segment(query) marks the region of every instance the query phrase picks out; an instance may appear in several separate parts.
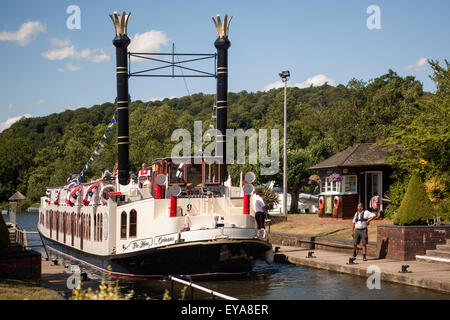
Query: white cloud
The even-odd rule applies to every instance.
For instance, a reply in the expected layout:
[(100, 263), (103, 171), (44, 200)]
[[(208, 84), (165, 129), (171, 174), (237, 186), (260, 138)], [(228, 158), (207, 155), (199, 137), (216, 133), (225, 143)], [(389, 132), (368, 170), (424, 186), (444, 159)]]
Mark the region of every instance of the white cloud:
[(173, 99), (178, 97), (176, 96), (168, 96), (170, 97), (158, 98), (152, 98), (148, 101), (150, 102), (159, 101), (163, 101), (165, 99)]
[(305, 81), (298, 83), (294, 84), (294, 87), (302, 88), (306, 88), (312, 86), (320, 86), (326, 83), (328, 83), (328, 85), (334, 86), (334, 81), (330, 78), (323, 74), (319, 74), (309, 78)]
[(70, 62), (67, 62), (65, 66), (65, 67), (56, 69), (59, 72), (64, 72), (68, 71), (73, 72), (82, 70), (81, 69), (81, 68), (74, 65)]
[(71, 42), (68, 39), (62, 40), (55, 38), (48, 39), (52, 45), (52, 46), (57, 47), (64, 47), (69, 46)]
[(36, 38), (39, 33), (46, 32), (46, 26), (38, 21), (29, 21), (23, 24), (22, 24), (18, 31), (12, 32), (4, 31), (0, 32), (0, 41), (10, 41), (14, 42), (20, 46), (27, 46), (30, 42)]
[[(45, 58), (49, 60), (62, 60), (70, 58), (71, 59), (85, 59), (90, 61), (96, 63), (102, 62), (110, 60), (110, 58), (103, 49), (91, 49), (87, 48), (79, 52), (76, 50), (74, 45), (66, 46), (54, 48), (40, 54)], [(57, 44), (63, 44), (62, 42)]]
[[(310, 87), (311, 85), (314, 86), (320, 86), (326, 83), (328, 83), (328, 85), (334, 86), (334, 81), (330, 78), (323, 74), (318, 74), (314, 76), (309, 78), (302, 82), (293, 84), (293, 87), (304, 88)], [(280, 80), (269, 84), (263, 87), (262, 91), (268, 91), (272, 89), (275, 89), (284, 87), (284, 83)]]
[(73, 64), (69, 62), (67, 63), (66, 64), (66, 69), (69, 71), (80, 71), (81, 69), (82, 68), (73, 65)]
[(86, 106), (82, 105), (78, 105), (80, 106), (66, 106), (66, 109), (64, 110), (71, 110), (73, 111), (80, 108), (86, 108)]
[(99, 63), (105, 61), (109, 61), (110, 59), (110, 57), (102, 50), (101, 49), (101, 53), (97, 55), (92, 56), (91, 61), (95, 63)]
[(7, 129), (13, 124), (18, 121), (23, 119), (32, 117), (32, 115), (30, 114), (25, 114), (17, 117), (13, 117), (6, 120), (5, 122), (1, 123), (0, 124), (0, 132), (1, 132)]
[(420, 58), (420, 59), (413, 64), (410, 65), (406, 68), (409, 70), (417, 71), (421, 71), (425, 69), (427, 64), (427, 58), (423, 57)]
[[(131, 38), (131, 42), (129, 47), (129, 51), (135, 53), (161, 52), (161, 45), (167, 45), (170, 39), (166, 35), (163, 31), (150, 30), (150, 31), (140, 34), (136, 34)], [(132, 60), (143, 60), (139, 58), (132, 57)]]
[(62, 60), (70, 57), (74, 57), (76, 55), (75, 46), (71, 45), (73, 46), (52, 49), (41, 54), (47, 59), (50, 60)]
[(46, 102), (45, 101), (44, 99), (40, 99), (37, 101), (36, 102), (37, 105), (40, 105)]
[(272, 89), (276, 89), (279, 88), (284, 87), (284, 83), (281, 81), (277, 81), (272, 83), (271, 83), (263, 87), (262, 91), (268, 91)]

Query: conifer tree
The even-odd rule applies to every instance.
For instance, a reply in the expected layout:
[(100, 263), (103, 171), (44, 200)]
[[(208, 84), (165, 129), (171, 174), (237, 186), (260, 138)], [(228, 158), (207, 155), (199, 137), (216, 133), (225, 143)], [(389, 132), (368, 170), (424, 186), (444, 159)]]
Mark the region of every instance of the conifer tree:
[(395, 224), (404, 226), (409, 225), (419, 225), (427, 223), (427, 220), (434, 218), (434, 210), (427, 194), (426, 189), (424, 184), (418, 175), (414, 173), (411, 177), (408, 186), (406, 193), (395, 216), (394, 222)]

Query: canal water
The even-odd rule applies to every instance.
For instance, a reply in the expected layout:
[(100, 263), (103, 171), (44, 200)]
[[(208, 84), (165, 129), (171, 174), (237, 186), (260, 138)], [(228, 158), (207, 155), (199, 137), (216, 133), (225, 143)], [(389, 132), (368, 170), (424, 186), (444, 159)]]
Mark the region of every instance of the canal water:
[[(198, 281), (196, 283), (205, 287), (239, 299), (260, 300), (300, 300), (304, 299), (313, 300), (377, 299), (398, 300), (422, 299), (427, 300), (450, 300), (450, 295), (430, 290), (392, 283), (381, 282), (381, 289), (368, 289), (366, 284), (367, 278), (348, 275), (321, 270), (276, 263), (269, 265), (259, 260), (255, 265), (253, 272), (246, 276), (235, 279)], [(159, 280), (143, 280), (119, 279), (119, 283), (124, 293), (134, 290), (135, 298), (140, 299), (149, 297), (153, 299), (161, 299), (165, 291), (171, 288), (170, 282)], [(38, 213), (22, 213), (17, 215), (17, 222), (21, 228), (31, 231), (37, 231)], [(80, 268), (88, 273), (91, 279), (101, 280), (104, 275), (81, 264)], [(38, 235), (29, 235), (29, 245), (39, 245), (40, 241)], [(204, 293), (195, 291), (195, 299), (207, 299), (212, 298)], [(179, 293), (183, 287), (176, 283), (174, 293)], [(191, 291), (187, 289), (186, 298), (191, 298)], [(40, 251), (45, 258), (45, 252), (39, 248), (34, 249)], [(51, 251), (52, 256), (56, 255)], [(8, 219), (7, 214), (4, 218)]]

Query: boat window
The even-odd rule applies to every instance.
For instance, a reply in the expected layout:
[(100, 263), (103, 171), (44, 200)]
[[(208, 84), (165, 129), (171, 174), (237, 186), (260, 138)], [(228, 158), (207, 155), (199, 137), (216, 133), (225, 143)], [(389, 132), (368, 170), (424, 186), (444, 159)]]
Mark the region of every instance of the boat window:
[(75, 216), (73, 212), (71, 215), (71, 241), (72, 239), (71, 243), (73, 247), (74, 245), (75, 229)]
[(220, 182), (219, 177), (219, 164), (213, 162), (211, 163), (205, 163), (205, 170), (204, 174), (205, 180), (205, 184), (216, 184)]
[(99, 240), (101, 243), (103, 236), (102, 238), (103, 232), (103, 214), (101, 214), (103, 213), (99, 214), (99, 233), (98, 238), (99, 236)]
[(129, 237), (136, 237), (137, 231), (137, 213), (135, 210), (131, 210), (130, 213), (129, 230)]
[(170, 167), (169, 184), (184, 184), (185, 182), (185, 174), (184, 172), (186, 165), (182, 163), (181, 164), (171, 163), (170, 162)]
[(188, 186), (191, 186), (195, 188), (199, 188), (202, 187), (202, 165), (200, 164), (189, 164), (191, 165), (186, 165), (187, 176), (187, 180)]
[(127, 235), (127, 214), (126, 212), (122, 212), (121, 215), (121, 232), (120, 230), (121, 239), (126, 239)]
[(97, 241), (97, 232), (98, 234), (97, 227), (97, 216), (99, 215), (95, 214), (94, 215), (94, 241)]

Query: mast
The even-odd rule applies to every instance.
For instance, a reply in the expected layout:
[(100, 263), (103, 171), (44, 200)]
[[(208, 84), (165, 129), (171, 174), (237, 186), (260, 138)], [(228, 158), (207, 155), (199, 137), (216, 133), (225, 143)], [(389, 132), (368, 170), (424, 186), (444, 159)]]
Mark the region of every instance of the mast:
[(127, 48), (130, 43), (130, 40), (127, 35), (127, 24), (131, 13), (123, 12), (122, 16), (121, 16), (115, 12), (110, 16), (115, 28), (116, 35), (113, 41), (114, 46), (116, 47), (116, 65), (117, 87), (117, 100), (118, 122), (118, 170), (119, 182), (122, 186), (128, 184), (129, 180), (129, 124), (129, 101), (128, 78)]
[(216, 28), (217, 34), (217, 38), (214, 44), (217, 49), (217, 78), (216, 101), (216, 119), (217, 123), (216, 146), (216, 154), (221, 160), (221, 169), (219, 174), (222, 182), (226, 180), (226, 176), (227, 172), (226, 167), (226, 133), (227, 125), (228, 75), (228, 50), (231, 44), (231, 43), (228, 39), (228, 35), (229, 27), (232, 17), (228, 21), (228, 17), (226, 14), (223, 23), (222, 22), (219, 15), (217, 15), (216, 19), (212, 18)]

